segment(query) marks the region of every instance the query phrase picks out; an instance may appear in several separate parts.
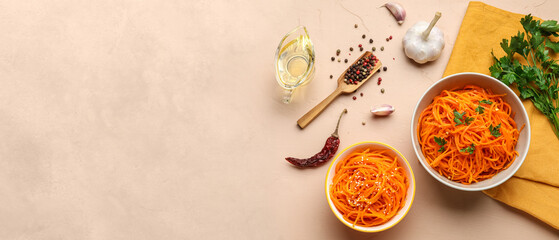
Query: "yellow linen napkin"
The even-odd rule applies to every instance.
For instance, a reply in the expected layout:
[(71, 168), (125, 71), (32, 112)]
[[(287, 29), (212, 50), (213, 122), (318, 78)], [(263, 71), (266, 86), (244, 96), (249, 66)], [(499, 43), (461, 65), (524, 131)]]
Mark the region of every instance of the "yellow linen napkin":
[[(525, 212), (539, 219), (559, 230), (559, 141), (553, 132), (550, 124), (545, 116), (537, 110), (529, 100), (525, 100), (524, 104), (530, 119), (532, 133), (529, 151), (524, 163), (512, 178), (498, 187), (484, 191), (488, 196)], [(519, 20), (525, 15), (508, 12), (479, 2), (470, 2), (461, 26), (449, 61), (443, 76), (461, 72), (475, 72), (490, 75), (489, 67), (494, 63), (491, 54), (492, 49), (498, 58), (505, 55), (499, 44), (503, 38), (509, 39), (519, 31), (524, 32)]]

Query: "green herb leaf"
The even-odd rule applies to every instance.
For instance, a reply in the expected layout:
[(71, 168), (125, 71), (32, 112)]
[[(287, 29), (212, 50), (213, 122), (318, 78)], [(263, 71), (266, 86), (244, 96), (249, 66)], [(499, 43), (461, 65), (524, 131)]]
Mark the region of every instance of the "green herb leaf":
[(436, 136), (435, 135), (434, 140), (437, 144), (441, 146), (438, 150), (438, 152), (443, 152), (445, 151), (445, 147), (443, 146), (448, 142), (443, 138), (441, 138)]
[(547, 36), (552, 35), (557, 36), (557, 33), (555, 32), (559, 32), (559, 26), (555, 20), (545, 20), (547, 21), (543, 21), (540, 25), (539, 28), (542, 32), (542, 35)]
[(471, 123), (474, 119), (473, 117), (466, 117), (464, 121), (465, 125), (470, 125)]
[(477, 105), (479, 106), (474, 110), (480, 114), (483, 114), (484, 113), (484, 109), (481, 105)]
[(457, 126), (465, 123), (462, 122), (463, 115), (466, 113), (464, 111), (461, 115), (458, 111), (454, 110), (454, 122), (457, 124), (454, 126)]
[(436, 136), (435, 135), (434, 140), (438, 145), (442, 146), (446, 144), (448, 142), (443, 138), (441, 138)]
[(474, 154), (475, 149), (475, 145), (473, 144), (471, 144), (471, 145), (467, 147), (460, 150), (460, 152), (468, 152), (470, 154)]
[(559, 42), (546, 41), (546, 47), (550, 49), (556, 53), (559, 53)]
[(531, 33), (537, 31), (538, 29), (537, 25), (538, 25), (536, 21), (534, 21), (530, 13), (520, 20), (521, 25), (522, 25), (526, 32), (530, 32)]
[(454, 110), (454, 122), (456, 123), (455, 126), (462, 125), (462, 124), (467, 125), (471, 124), (471, 123), (474, 119), (475, 118), (469, 117), (465, 117), (467, 118), (463, 119), (465, 114), (465, 112), (459, 113), (458, 111)]
[(501, 124), (496, 125), (498, 126), (493, 127), (492, 123), (489, 127), (489, 128), (491, 135), (495, 136), (496, 137), (500, 137), (502, 134), (501, 135), (500, 130)]
[(488, 105), (492, 104), (492, 101), (487, 99), (486, 99), (479, 101), (479, 103), (484, 104), (490, 104)]

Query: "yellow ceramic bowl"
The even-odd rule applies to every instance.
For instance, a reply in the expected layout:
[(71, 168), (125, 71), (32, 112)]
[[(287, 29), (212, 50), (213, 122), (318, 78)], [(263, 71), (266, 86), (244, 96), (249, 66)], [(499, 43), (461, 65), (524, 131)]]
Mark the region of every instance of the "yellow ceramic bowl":
[[(479, 191), (489, 189), (497, 186), (504, 182), (514, 175), (524, 161), (528, 152), (531, 132), (529, 119), (526, 111), (521, 101), (517, 96), (510, 88), (500, 81), (490, 76), (477, 73), (466, 72), (448, 76), (438, 81), (434, 84), (425, 92), (416, 105), (412, 118), (411, 125), (411, 137), (413, 146), (420, 163), (430, 175), (442, 183), (453, 188), (466, 191)], [(500, 172), (491, 178), (486, 180), (468, 185), (452, 181), (443, 176), (430, 166), (423, 154), (421, 148), (417, 134), (418, 132), (418, 123), (420, 115), (425, 108), (433, 101), (434, 97), (440, 94), (443, 90), (447, 90), (464, 87), (466, 85), (476, 85), (486, 89), (490, 89), (496, 94), (507, 94), (502, 98), (511, 106), (512, 112), (516, 113), (514, 119), (518, 127), (525, 125), (520, 134), (516, 147), (519, 154), (509, 168)]]
[[(345, 225), (355, 230), (365, 232), (378, 232), (383, 231), (392, 227), (402, 220), (409, 211), (414, 199), (415, 191), (415, 180), (413, 172), (407, 160), (399, 151), (384, 143), (369, 141), (362, 142), (356, 143), (344, 149), (335, 157), (331, 163), (327, 173), (325, 187), (327, 200), (330, 207), (335, 216)], [(368, 148), (371, 149), (379, 149), (388, 150), (388, 154), (391, 156), (396, 156), (400, 164), (404, 168), (410, 183), (405, 201), (405, 204), (392, 219), (385, 223), (377, 226), (367, 227), (358, 226), (344, 219), (342, 215), (333, 204), (330, 194), (330, 190), (335, 172), (335, 167), (338, 162), (347, 157), (351, 153), (364, 150)]]

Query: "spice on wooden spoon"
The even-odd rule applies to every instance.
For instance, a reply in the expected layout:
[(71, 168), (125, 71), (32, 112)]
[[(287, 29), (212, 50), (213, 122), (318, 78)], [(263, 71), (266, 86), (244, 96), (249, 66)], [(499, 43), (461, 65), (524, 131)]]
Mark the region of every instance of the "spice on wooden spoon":
[(327, 97), (303, 116), (297, 121), (298, 126), (302, 129), (306, 127), (311, 122), (337, 97), (342, 93), (347, 94), (353, 93), (375, 74), (379, 70), (382, 65), (379, 59), (378, 60), (371, 52), (367, 51), (359, 57), (351, 66), (342, 73), (338, 79), (338, 87)]

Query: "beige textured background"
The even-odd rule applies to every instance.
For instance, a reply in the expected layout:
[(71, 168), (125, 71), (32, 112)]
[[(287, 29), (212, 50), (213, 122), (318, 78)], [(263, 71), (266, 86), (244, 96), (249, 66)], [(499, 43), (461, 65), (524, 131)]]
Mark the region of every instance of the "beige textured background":
[[(430, 177), (418, 163), (410, 143), (409, 123), (415, 103), (425, 89), (442, 76), (468, 1), (401, 1), (409, 13), (406, 22), (399, 27), (380, 1), (79, 1), (0, 1), (0, 82), (0, 239), (429, 239), (559, 239), (559, 233), (530, 216), (499, 203), (480, 193), (461, 192), (447, 188)], [(325, 202), (324, 183), (327, 166), (306, 170), (295, 169), (282, 159), (287, 156), (306, 157), (318, 152), (333, 129), (337, 117), (342, 108), (349, 108), (340, 128), (341, 149), (358, 141), (373, 140), (385, 142), (399, 149), (410, 161), (416, 175), (417, 191), (414, 205), (406, 218), (391, 230), (375, 234), (358, 233), (339, 223)], [(367, 48), (385, 46), (386, 51), (376, 53), (389, 70), (378, 75), (384, 79), (381, 87), (370, 81), (362, 87), (363, 97), (341, 96), (304, 131), (297, 128), (295, 121), (332, 91), (336, 83), (327, 76), (340, 74), (347, 65), (329, 61), (339, 47), (343, 51), (362, 42)], [(317, 71), (314, 81), (296, 93), (293, 104), (282, 105), (274, 77), (273, 60), (275, 49), (283, 34), (299, 24), (307, 26), (317, 53)], [(421, 66), (408, 61), (401, 49), (401, 39), (407, 29), (420, 20), (429, 21), (436, 10), (444, 14), (438, 25), (445, 33), (446, 46), (440, 60)], [(486, 1), (496, 7), (519, 13), (530, 13), (545, 19), (556, 18), (559, 2), (540, 0), (524, 1)], [(371, 119), (368, 108), (381, 102), (396, 106), (396, 113), (385, 119)], [(361, 39), (363, 33), (375, 39), (373, 46)], [(383, 40), (390, 35), (395, 39), (389, 42)]]

